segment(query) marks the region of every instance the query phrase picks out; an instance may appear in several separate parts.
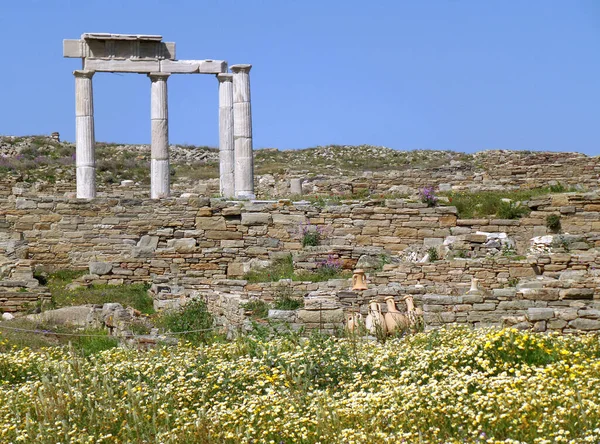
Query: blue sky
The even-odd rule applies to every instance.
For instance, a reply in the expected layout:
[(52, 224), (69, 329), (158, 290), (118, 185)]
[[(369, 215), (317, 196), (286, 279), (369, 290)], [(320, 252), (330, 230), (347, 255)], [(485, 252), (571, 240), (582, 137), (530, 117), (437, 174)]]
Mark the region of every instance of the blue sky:
[[(447, 149), (468, 152), (490, 149), (577, 151), (592, 155), (600, 155), (600, 2), (596, 0), (410, 0), (34, 0), (3, 0), (0, 5), (0, 26), (5, 41), (0, 72), (0, 134), (13, 135), (61, 133), (63, 139), (73, 141), (75, 132), (73, 70), (80, 66), (77, 59), (62, 59), (62, 39), (77, 38), (85, 32), (162, 34), (165, 41), (176, 41), (178, 59), (225, 59), (228, 63), (253, 63), (251, 78), (255, 148), (274, 147), (285, 149), (330, 144), (374, 144), (399, 149)], [(143, 75), (98, 73), (94, 78), (96, 137), (101, 142), (148, 143), (150, 139), (150, 80)], [(218, 137), (218, 106), (217, 79), (208, 75), (179, 75), (169, 78), (170, 142), (217, 146)]]

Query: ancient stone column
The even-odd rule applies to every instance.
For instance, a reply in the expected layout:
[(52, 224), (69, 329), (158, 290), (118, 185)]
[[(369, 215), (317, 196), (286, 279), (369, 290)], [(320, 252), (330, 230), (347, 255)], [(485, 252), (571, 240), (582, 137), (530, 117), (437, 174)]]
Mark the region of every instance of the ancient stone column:
[(90, 199), (96, 197), (95, 168), (95, 143), (94, 120), (92, 78), (95, 71), (79, 70), (74, 71), (76, 90), (76, 176), (77, 198)]
[(168, 130), (168, 110), (167, 79), (170, 74), (158, 73), (152, 73), (148, 74), (151, 80), (151, 199), (157, 199), (169, 197), (170, 173), (169, 175)]
[(239, 64), (229, 67), (233, 73), (233, 104), (234, 126), (234, 146), (235, 166), (234, 170), (235, 182), (235, 196), (239, 198), (255, 199), (254, 188), (253, 148), (252, 137), (252, 127), (250, 93), (250, 85), (249, 72), (252, 65), (246, 64)]
[(233, 75), (228, 73), (217, 74), (219, 85), (219, 148), (220, 170), (220, 190), (222, 197), (231, 198), (235, 196), (234, 165), (234, 131), (233, 108)]

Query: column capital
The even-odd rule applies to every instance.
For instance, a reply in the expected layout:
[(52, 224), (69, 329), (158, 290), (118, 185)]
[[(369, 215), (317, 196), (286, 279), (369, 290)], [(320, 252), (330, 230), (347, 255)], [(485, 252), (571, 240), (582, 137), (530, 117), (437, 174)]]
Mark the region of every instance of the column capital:
[(148, 76), (154, 83), (154, 81), (158, 81), (162, 80), (166, 81), (167, 79), (170, 75), (169, 73), (155, 72), (151, 72), (147, 74), (149, 75)]
[(95, 73), (95, 71), (91, 70), (77, 70), (73, 71), (73, 73), (76, 78), (92, 78)]
[(229, 73), (220, 73), (216, 75), (216, 76), (219, 82), (225, 82), (230, 81), (230, 83), (233, 79), (233, 74)]
[(252, 67), (252, 65), (250, 64), (235, 64), (237, 65), (232, 65), (230, 66), (230, 70), (234, 73), (242, 72), (249, 73), (249, 72)]

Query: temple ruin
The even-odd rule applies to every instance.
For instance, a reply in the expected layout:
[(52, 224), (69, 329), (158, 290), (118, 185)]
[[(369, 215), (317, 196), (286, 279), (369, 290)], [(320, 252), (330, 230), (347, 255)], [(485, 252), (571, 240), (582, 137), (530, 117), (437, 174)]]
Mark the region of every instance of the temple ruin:
[(147, 74), (151, 82), (151, 185), (150, 198), (157, 199), (168, 197), (170, 192), (169, 169), (168, 104), (167, 80), (171, 74), (215, 74), (219, 85), (219, 133), (220, 191), (223, 197), (232, 198), (251, 199), (255, 197), (254, 186), (252, 128), (249, 73), (252, 65), (246, 64), (231, 65), (229, 74), (227, 62), (222, 60), (175, 60), (175, 42), (163, 42), (161, 35), (140, 35), (97, 33), (83, 33), (80, 40), (63, 40), (63, 55), (67, 58), (82, 58), (82, 69), (74, 71), (76, 90), (76, 162), (77, 198), (89, 199), (96, 197), (95, 164), (95, 138), (92, 78), (96, 72)]

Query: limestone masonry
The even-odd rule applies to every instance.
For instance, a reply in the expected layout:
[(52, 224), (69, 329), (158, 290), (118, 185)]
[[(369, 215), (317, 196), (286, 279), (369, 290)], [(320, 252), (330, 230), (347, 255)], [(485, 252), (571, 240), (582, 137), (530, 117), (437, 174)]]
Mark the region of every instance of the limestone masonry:
[[(0, 267), (5, 279), (1, 282), (0, 307), (6, 311), (17, 311), (32, 293), (41, 298), (48, 297), (42, 288), (38, 294), (31, 273), (32, 267), (89, 269), (93, 272), (80, 279), (78, 285), (151, 282), (157, 308), (175, 306), (188, 297), (205, 297), (220, 323), (232, 328), (245, 323), (243, 303), (253, 298), (271, 300), (284, 290), (305, 300), (305, 307), (293, 313), (272, 313), (273, 317), (283, 316), (294, 325), (330, 330), (341, 325), (345, 310), (365, 308), (368, 298), (413, 294), (429, 327), (455, 322), (473, 325), (510, 325), (538, 330), (583, 331), (600, 330), (599, 273), (600, 194), (590, 192), (552, 194), (526, 203), (533, 211), (522, 219), (458, 219), (454, 206), (431, 207), (404, 199), (357, 201), (322, 207), (307, 202), (275, 201), (228, 201), (194, 195), (160, 200), (115, 198), (83, 200), (29, 195), (11, 195), (0, 199)], [(310, 270), (332, 257), (345, 269), (366, 268), (370, 287), (361, 294), (349, 291), (349, 280), (340, 279), (319, 283), (289, 281), (253, 283), (244, 280), (245, 273), (291, 252), (295, 269)], [(302, 248), (300, 232), (303, 226), (319, 227), (325, 234), (320, 246)], [(560, 243), (552, 243), (553, 236), (544, 224), (548, 214), (560, 214), (563, 233)], [(423, 263), (425, 253), (433, 247), (444, 260)], [(473, 278), (479, 279), (480, 292), (468, 293)], [(514, 250), (505, 256), (503, 244)], [(458, 253), (469, 252), (468, 258), (460, 258)]]

